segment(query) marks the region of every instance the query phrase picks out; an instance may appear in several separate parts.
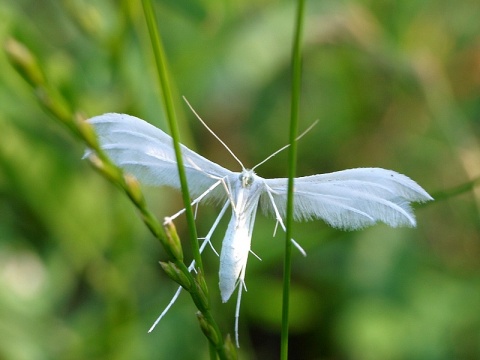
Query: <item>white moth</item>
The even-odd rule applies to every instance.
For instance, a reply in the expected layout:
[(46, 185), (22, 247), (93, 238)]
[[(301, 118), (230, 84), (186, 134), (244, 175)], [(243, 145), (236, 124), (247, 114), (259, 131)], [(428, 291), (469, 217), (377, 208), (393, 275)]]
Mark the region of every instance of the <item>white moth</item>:
[[(240, 302), (256, 213), (259, 206), (266, 215), (272, 215), (285, 231), (283, 220), (286, 212), (287, 178), (265, 179), (255, 174), (254, 169), (246, 169), (236, 157), (242, 168), (242, 172), (233, 172), (201, 156), (182, 145), (182, 152), (190, 194), (194, 199), (193, 204), (210, 201), (224, 202), (222, 210), (202, 245), (202, 251), (229, 205), (233, 212), (222, 245), (220, 258), (219, 285), (223, 303), (228, 301), (235, 289), (239, 286), (235, 326), (236, 339), (238, 344), (238, 319)], [(322, 219), (333, 227), (347, 230), (360, 229), (381, 221), (393, 227), (404, 226), (414, 227), (417, 223), (409, 203), (432, 200), (431, 196), (415, 182), (406, 176), (393, 171), (379, 168), (358, 168), (330, 173), (296, 178), (294, 184), (294, 219), (300, 220)], [(123, 114), (110, 113), (91, 118), (89, 122), (96, 129), (101, 147), (117, 166), (136, 176), (142, 183), (150, 185), (164, 185), (179, 189), (180, 185), (171, 137), (159, 129), (138, 118)], [(162, 315), (166, 312), (178, 295), (179, 291)]]

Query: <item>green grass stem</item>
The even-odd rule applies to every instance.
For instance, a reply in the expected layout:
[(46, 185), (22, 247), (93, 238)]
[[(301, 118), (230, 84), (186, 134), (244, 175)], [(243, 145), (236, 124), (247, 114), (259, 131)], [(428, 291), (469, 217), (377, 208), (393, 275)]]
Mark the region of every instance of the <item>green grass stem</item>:
[[(160, 35), (154, 10), (150, 0), (142, 0), (143, 7), (152, 45), (161, 89), (162, 99), (173, 142), (176, 158), (183, 200), (186, 211), (186, 215), (193, 255), (199, 273), (203, 273), (203, 266), (199, 246), (193, 211), (191, 205), (191, 201), (181, 152), (179, 132), (170, 87), (167, 69), (167, 62)], [(205, 330), (205, 325), (201, 326), (209, 340), (209, 355), (212, 360), (217, 359), (217, 353), (221, 360), (231, 356), (236, 357), (235, 352), (227, 353), (219, 329), (210, 312), (209, 307), (208, 291), (205, 286), (205, 292), (197, 291), (191, 291), (192, 298), (200, 310), (202, 315), (201, 319), (205, 318), (208, 325), (208, 331)], [(201, 298), (200, 294), (205, 294)], [(201, 325), (205, 322), (200, 321)]]
[(143, 0), (142, 2), (156, 64), (161, 90), (161, 95), (171, 135), (173, 139), (173, 144), (176, 157), (182, 196), (186, 212), (186, 216), (189, 232), (190, 242), (194, 259), (197, 267), (203, 271), (203, 265), (199, 248), (198, 238), (194, 218), (183, 161), (180, 144), (180, 138), (170, 85), (167, 69), (167, 63), (155, 14), (152, 4), (150, 0)]
[(282, 317), (281, 346), (281, 359), (284, 360), (288, 359), (289, 312), (290, 283), (291, 273), (291, 263), (293, 212), (293, 201), (294, 179), (296, 171), (297, 147), (297, 140), (299, 110), (301, 79), (301, 45), (303, 26), (305, 4), (304, 0), (298, 0), (296, 13), (293, 44), (292, 49), (292, 67), (291, 71), (292, 75), (291, 90), (291, 107), (290, 130), (289, 141), (290, 145), (288, 155), (288, 188), (287, 201), (286, 224), (286, 232), (284, 262), (284, 273)]

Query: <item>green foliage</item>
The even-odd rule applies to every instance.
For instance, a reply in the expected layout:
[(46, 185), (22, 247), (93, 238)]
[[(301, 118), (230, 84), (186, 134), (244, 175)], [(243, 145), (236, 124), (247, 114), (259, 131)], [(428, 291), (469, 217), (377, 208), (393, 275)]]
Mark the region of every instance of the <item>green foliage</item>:
[[(300, 130), (320, 118), (320, 123), (298, 143), (298, 176), (364, 166), (379, 166), (405, 173), (442, 200), (417, 209), (417, 229), (391, 229), (383, 225), (357, 232), (339, 232), (320, 222), (293, 225), (294, 237), (308, 252), (306, 259), (293, 250), (290, 322), (290, 351), (297, 358), (409, 359), (463, 359), (480, 357), (480, 246), (478, 177), (480, 160), (479, 129), (480, 108), (478, 0), (426, 1), (392, 2), (354, 1), (307, 1), (306, 14)], [(209, 358), (192, 303), (184, 293), (151, 335), (146, 332), (173, 294), (177, 286), (164, 275), (158, 262), (170, 260), (142, 223), (128, 200), (80, 159), (85, 148), (40, 107), (37, 98), (49, 94), (60, 104), (57, 113), (91, 116), (110, 111), (134, 114), (166, 130), (155, 80), (155, 67), (141, 6), (138, 2), (80, 1), (37, 2), (28, 0), (0, 3), (0, 42), (8, 51), (9, 38), (19, 39), (34, 55), (38, 66), (37, 79), (46, 79), (50, 87), (34, 92), (1, 51), (0, 67), (0, 359), (96, 359)], [(237, 165), (221, 146), (202, 128), (179, 99), (182, 94), (246, 165), (254, 165), (288, 142), (288, 126), (293, 3), (272, 1), (208, 2), (186, 0), (155, 3), (169, 64), (182, 141), (206, 157), (237, 171)], [(240, 322), (241, 358), (277, 358), (281, 320), (283, 235), (271, 238), (275, 220), (258, 217), (251, 248), (263, 261), (250, 257)], [(212, 310), (224, 334), (233, 330), (234, 301), (222, 305), (217, 291), (218, 258), (207, 249), (203, 257)], [(168, 189), (143, 189), (149, 207), (160, 220), (183, 207), (179, 196)], [(261, 177), (287, 176), (286, 151), (258, 168)], [(213, 207), (200, 207), (197, 217), (198, 236), (206, 234), (219, 210)], [(175, 223), (188, 260), (186, 223)], [(224, 225), (213, 238), (218, 250), (223, 236)]]

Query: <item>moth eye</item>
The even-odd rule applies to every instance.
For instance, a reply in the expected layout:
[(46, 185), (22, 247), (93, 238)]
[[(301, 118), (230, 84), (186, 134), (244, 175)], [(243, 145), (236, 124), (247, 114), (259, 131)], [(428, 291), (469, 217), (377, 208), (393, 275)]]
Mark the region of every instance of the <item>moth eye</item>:
[(241, 180), (242, 187), (246, 188), (251, 186), (253, 182), (253, 176), (250, 175), (252, 174), (247, 173), (243, 173), (239, 175), (240, 182)]

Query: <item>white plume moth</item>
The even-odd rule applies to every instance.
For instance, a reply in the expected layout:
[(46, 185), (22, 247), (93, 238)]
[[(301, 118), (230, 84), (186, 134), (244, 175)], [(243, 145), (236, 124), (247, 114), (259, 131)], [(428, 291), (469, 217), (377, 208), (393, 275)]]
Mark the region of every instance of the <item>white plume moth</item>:
[[(249, 254), (253, 228), (258, 206), (265, 214), (274, 216), (279, 225), (285, 230), (283, 221), (286, 212), (287, 178), (265, 179), (255, 174), (254, 169), (271, 157), (251, 169), (247, 169), (219, 138), (219, 140), (242, 166), (241, 172), (232, 172), (181, 145), (188, 185), (194, 204), (211, 200), (223, 202), (223, 208), (201, 246), (202, 252), (229, 205), (233, 211), (222, 245), (220, 259), (219, 284), (222, 302), (228, 301), (235, 289), (239, 287), (235, 318), (235, 335), (238, 347), (238, 316), (247, 260)], [(356, 168), (342, 171), (296, 178), (294, 184), (294, 216), (296, 220), (322, 219), (333, 227), (348, 230), (358, 229), (382, 222), (394, 227), (403, 226), (413, 227), (417, 224), (409, 202), (422, 202), (432, 200), (431, 196), (415, 182), (406, 176), (393, 171), (379, 168)], [(87, 120), (95, 127), (101, 147), (117, 166), (136, 176), (144, 184), (159, 186), (164, 185), (180, 189), (175, 155), (172, 144), (172, 138), (161, 130), (138, 118), (123, 114), (108, 113)], [(150, 332), (178, 297), (180, 289), (152, 327)], [(179, 216), (181, 211), (168, 219)], [(293, 244), (303, 251), (292, 239)], [(193, 262), (188, 269), (193, 270)]]

